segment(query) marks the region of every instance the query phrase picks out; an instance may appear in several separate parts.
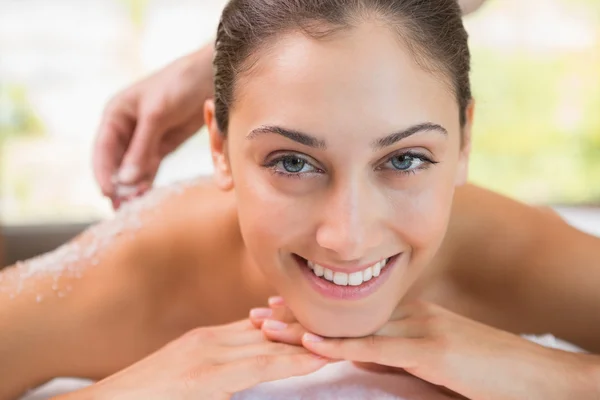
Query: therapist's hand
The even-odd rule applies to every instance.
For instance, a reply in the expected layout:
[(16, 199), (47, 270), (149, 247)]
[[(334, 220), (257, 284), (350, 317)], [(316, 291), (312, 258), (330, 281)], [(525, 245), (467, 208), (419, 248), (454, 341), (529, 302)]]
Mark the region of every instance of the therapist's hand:
[(392, 320), (371, 336), (362, 338), (340, 339), (324, 339), (306, 332), (293, 318), (283, 305), (271, 306), (271, 314), (265, 309), (252, 312), (254, 325), (262, 327), (263, 332), (272, 340), (288, 343), (301, 343), (308, 350), (327, 358), (377, 364), (394, 370), (400, 369), (436, 385), (442, 386), (471, 399), (501, 400), (522, 399), (539, 400), (581, 398), (600, 398), (600, 384), (598, 378), (600, 363), (597, 356), (567, 352), (543, 347), (517, 336), (460, 316), (433, 304), (417, 303), (411, 305), (399, 307)]
[(213, 46), (209, 45), (199, 51), (179, 59), (158, 72), (128, 88), (113, 98), (106, 108), (98, 131), (93, 154), (93, 164), (95, 176), (103, 194), (111, 199), (115, 208), (123, 201), (141, 194), (151, 187), (162, 159), (168, 154), (173, 151), (203, 126), (203, 107), (205, 100), (213, 95), (212, 60)]
[(59, 398), (63, 400), (90, 399), (121, 399), (125, 400), (154, 399), (200, 399), (223, 400), (228, 399), (235, 393), (253, 387), (259, 383), (308, 374), (318, 370), (328, 362), (312, 354), (302, 347), (268, 341), (260, 331), (247, 320), (227, 325), (196, 329), (169, 344), (155, 353), (124, 370), (98, 383), (82, 390)]
[(475, 11), (483, 4), (485, 0), (458, 0), (459, 5), (461, 8), (463, 15), (466, 15), (471, 13)]

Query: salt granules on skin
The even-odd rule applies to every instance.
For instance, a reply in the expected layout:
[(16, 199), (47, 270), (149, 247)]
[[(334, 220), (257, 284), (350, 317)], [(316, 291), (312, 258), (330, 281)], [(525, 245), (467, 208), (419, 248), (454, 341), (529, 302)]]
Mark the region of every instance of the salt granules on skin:
[[(133, 200), (123, 205), (112, 219), (95, 225), (87, 230), (75, 240), (67, 243), (52, 251), (26, 261), (20, 262), (0, 273), (0, 294), (4, 292), (12, 299), (24, 292), (26, 288), (32, 286), (33, 280), (52, 277), (52, 289), (60, 299), (73, 289), (71, 285), (59, 285), (61, 277), (74, 278), (80, 278), (85, 270), (100, 263), (103, 252), (119, 237), (124, 237), (130, 240), (135, 237), (135, 233), (143, 228), (143, 221), (144, 217), (157, 210), (165, 199), (182, 193), (196, 182), (191, 180), (169, 186), (152, 190), (141, 197)], [(44, 301), (44, 295), (36, 293), (34, 298), (37, 303)]]

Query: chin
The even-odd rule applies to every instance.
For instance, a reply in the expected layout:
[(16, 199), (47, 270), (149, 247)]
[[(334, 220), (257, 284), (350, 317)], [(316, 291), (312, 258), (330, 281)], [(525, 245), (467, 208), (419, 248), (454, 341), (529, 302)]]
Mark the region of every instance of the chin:
[(320, 336), (333, 338), (348, 337), (361, 337), (371, 335), (375, 333), (389, 321), (392, 311), (395, 307), (381, 308), (377, 311), (358, 308), (337, 310), (309, 309), (294, 311), (292, 304), (289, 304), (298, 320), (307, 330)]

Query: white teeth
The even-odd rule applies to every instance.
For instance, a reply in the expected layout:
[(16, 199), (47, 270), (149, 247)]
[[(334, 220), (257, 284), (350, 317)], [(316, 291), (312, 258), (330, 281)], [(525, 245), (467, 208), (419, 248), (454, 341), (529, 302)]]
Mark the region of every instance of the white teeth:
[(349, 274), (348, 283), (349, 285), (354, 286), (358, 286), (363, 283), (363, 271), (359, 271)]
[(333, 282), (337, 285), (344, 286), (348, 285), (348, 274), (343, 272), (335, 272), (333, 276)]
[(380, 275), (381, 269), (381, 261), (373, 266), (373, 275), (374, 277), (378, 277)]
[(315, 265), (313, 270), (316, 276), (321, 277), (324, 275), (324, 267), (321, 266), (317, 264)]
[(332, 282), (337, 285), (344, 286), (350, 285), (351, 286), (358, 286), (380, 275), (381, 271), (386, 265), (388, 260), (386, 259), (366, 268), (362, 271), (352, 272), (354, 273), (335, 272), (318, 264), (307, 260), (307, 265), (313, 272), (317, 276)]

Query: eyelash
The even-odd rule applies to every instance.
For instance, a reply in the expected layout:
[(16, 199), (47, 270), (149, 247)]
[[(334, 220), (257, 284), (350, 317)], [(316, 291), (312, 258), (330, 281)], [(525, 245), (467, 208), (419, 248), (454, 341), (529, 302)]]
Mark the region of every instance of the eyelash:
[[(322, 169), (316, 167), (305, 158), (295, 153), (288, 153), (273, 159), (262, 165), (263, 167), (270, 169), (271, 173), (289, 178), (302, 179), (308, 174), (319, 173), (324, 173)], [(438, 162), (432, 160), (428, 157), (422, 154), (412, 151), (406, 151), (404, 152), (395, 154), (387, 158), (387, 159), (382, 165), (391, 163), (393, 158), (405, 156), (422, 161), (423, 164), (415, 168), (408, 170), (402, 170), (395, 168), (386, 168), (395, 173), (399, 173), (405, 175), (415, 174), (419, 170), (424, 170), (438, 163)], [(290, 159), (295, 159), (302, 160), (307, 165), (311, 166), (314, 170), (309, 172), (286, 172), (276, 168), (281, 162)], [(379, 170), (385, 169), (381, 166), (375, 169)]]
[[(394, 168), (388, 168), (394, 173), (398, 173), (406, 175), (415, 174), (417, 171), (426, 169), (433, 165), (437, 164), (439, 162), (434, 161), (428, 157), (420, 153), (409, 150), (392, 155), (381, 165), (385, 165), (392, 162), (392, 158), (403, 157), (409, 157), (416, 160), (420, 160), (423, 164), (413, 169), (407, 170), (402, 170)], [(385, 169), (381, 166), (376, 168), (379, 170)]]
[[(274, 174), (290, 178), (301, 179), (307, 175), (305, 174), (320, 173), (324, 171), (316, 167), (310, 162), (305, 158), (297, 154), (293, 153), (288, 153), (290, 154), (285, 154), (271, 160), (264, 164), (263, 166), (269, 169)], [(277, 166), (284, 161), (290, 159), (298, 159), (303, 161), (306, 165), (310, 165), (315, 171), (306, 172), (302, 173), (301, 172), (293, 173), (282, 171), (282, 168), (278, 170)]]

